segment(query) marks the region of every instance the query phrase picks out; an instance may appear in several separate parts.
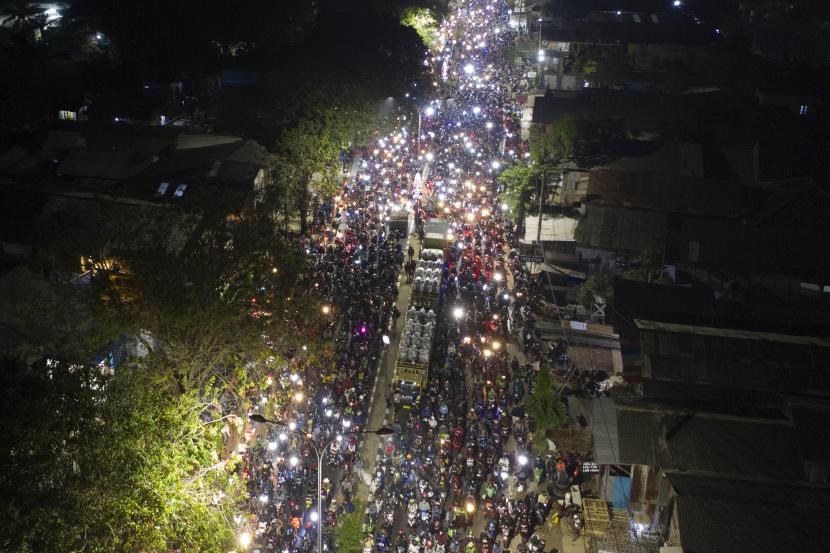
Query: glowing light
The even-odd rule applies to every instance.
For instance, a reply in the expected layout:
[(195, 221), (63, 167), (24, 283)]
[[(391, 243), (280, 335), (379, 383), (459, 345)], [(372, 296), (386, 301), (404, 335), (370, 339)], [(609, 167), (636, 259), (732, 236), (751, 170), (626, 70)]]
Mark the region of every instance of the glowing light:
[(298, 465), (299, 461), (299, 460), (296, 456), (292, 456), (291, 458), (290, 456), (289, 462), (292, 467), (296, 467)]
[(457, 306), (453, 308), (453, 316), (456, 320), (460, 320), (464, 315), (464, 310), (461, 306)]
[(463, 69), (464, 73), (468, 75), (472, 75), (475, 71), (475, 68), (473, 64), (469, 63), (468, 63), (464, 65)]
[(252, 539), (251, 535), (248, 531), (243, 531), (238, 537), (238, 543), (242, 549), (246, 549), (250, 546)]
[(428, 106), (424, 111), (425, 115), (429, 117), (433, 116), (435, 113), (436, 112), (434, 107), (430, 106)]
[(518, 456), (518, 463), (522, 466), (523, 466), (527, 465), (528, 461), (528, 459), (526, 455), (522, 454)]

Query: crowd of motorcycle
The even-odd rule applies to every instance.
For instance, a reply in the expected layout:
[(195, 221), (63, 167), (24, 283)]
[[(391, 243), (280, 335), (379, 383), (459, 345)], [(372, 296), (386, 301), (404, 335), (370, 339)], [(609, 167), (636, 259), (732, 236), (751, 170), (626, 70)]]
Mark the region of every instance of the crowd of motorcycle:
[[(434, 320), (429, 379), (416, 403), (395, 410), (396, 433), (386, 441), (370, 479), (365, 526), (364, 553), (500, 553), (517, 540), (519, 551), (542, 552), (546, 543), (536, 531), (548, 520), (571, 519), (578, 532), (579, 513), (570, 496), (570, 486), (580, 480), (581, 459), (568, 454), (534, 455), (530, 443), (537, 428), (523, 405), (533, 391), (539, 366), (508, 354), (508, 343), (517, 339), (531, 360), (540, 352), (532, 321), (539, 302), (532, 278), (517, 257), (517, 237), (496, 196), (500, 191), (494, 177), (502, 166), (526, 159), (528, 147), (519, 139), (519, 108), (511, 97), (524, 83), (522, 72), (502, 59), (502, 51), (515, 40), (504, 4), (490, 0), (465, 0), (457, 13), (442, 24), (443, 48), (426, 60), (441, 88), (414, 101), (425, 105), (420, 137), (412, 137), (406, 126), (361, 151), (356, 174), (345, 183), (343, 193), (315, 214), (315, 234), (304, 243), (309, 262), (303, 284), (325, 298), (334, 322), (335, 371), (325, 374), (299, 356), (265, 390), (307, 397), (274, 415), (284, 426), (274, 426), (246, 453), (244, 470), (255, 521), (253, 542), (260, 551), (307, 552), (314, 549), (316, 525), (334, 526), (342, 514), (353, 509), (354, 475), (360, 473), (360, 434), (367, 422), (372, 385), (392, 320), (396, 318), (397, 280), (405, 260), (405, 244), (384, 225), (395, 212), (413, 212), (422, 237), (424, 221), (437, 216), (450, 222), (449, 243), (440, 262), (430, 267), (430, 290), (440, 297)], [(318, 460), (324, 461), (323, 512), (317, 513), (316, 492)], [(322, 549), (335, 547), (327, 536)]]

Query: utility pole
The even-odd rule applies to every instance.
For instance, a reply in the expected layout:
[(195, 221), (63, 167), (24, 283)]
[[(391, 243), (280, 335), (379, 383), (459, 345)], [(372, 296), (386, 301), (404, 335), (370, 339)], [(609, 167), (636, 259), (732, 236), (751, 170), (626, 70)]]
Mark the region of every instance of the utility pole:
[(543, 199), (546, 176), (546, 167), (544, 167), (540, 183), (539, 192), (539, 202), (538, 217), (537, 228), (536, 247), (541, 255), (542, 252), (541, 241), (542, 220)]

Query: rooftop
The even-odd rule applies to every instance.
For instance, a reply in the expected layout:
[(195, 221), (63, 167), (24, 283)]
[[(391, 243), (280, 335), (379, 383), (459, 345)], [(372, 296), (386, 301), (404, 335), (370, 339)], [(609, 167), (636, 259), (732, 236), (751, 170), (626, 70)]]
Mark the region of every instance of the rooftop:
[(657, 332), (685, 334), (710, 337), (720, 337), (732, 340), (749, 340), (789, 344), (830, 348), (830, 338), (803, 336), (796, 336), (776, 333), (751, 331), (747, 330), (678, 324), (637, 319), (635, 323), (640, 330), (649, 330)]
[[(671, 411), (663, 409), (617, 405), (619, 437), (619, 457), (621, 463), (654, 466), (666, 470), (672, 469), (759, 477), (771, 479), (801, 480), (805, 478), (803, 468), (794, 456), (798, 449), (794, 427), (788, 420), (775, 420), (690, 411)], [(771, 461), (786, 453), (787, 459), (786, 471), (779, 464)]]
[(811, 553), (826, 550), (826, 536), (823, 530), (826, 523), (826, 515), (830, 510), (830, 493), (824, 489), (784, 482), (773, 482), (678, 473), (669, 473), (668, 478), (676, 492), (676, 512), (680, 541), (684, 552), (693, 553), (719, 552), (742, 553), (779, 553), (784, 550)]

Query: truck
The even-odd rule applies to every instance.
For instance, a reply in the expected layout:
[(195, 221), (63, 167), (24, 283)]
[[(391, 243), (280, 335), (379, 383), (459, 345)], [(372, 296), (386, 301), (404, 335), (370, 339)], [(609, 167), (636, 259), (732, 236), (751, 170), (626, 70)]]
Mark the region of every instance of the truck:
[(427, 383), (435, 330), (437, 323), (442, 280), (443, 250), (423, 248), (419, 255), (416, 281), (418, 286), (413, 283), (413, 288), (406, 314), (404, 329), (401, 337), (393, 379), (393, 388), (395, 403), (407, 409), (419, 403), (423, 390)]

